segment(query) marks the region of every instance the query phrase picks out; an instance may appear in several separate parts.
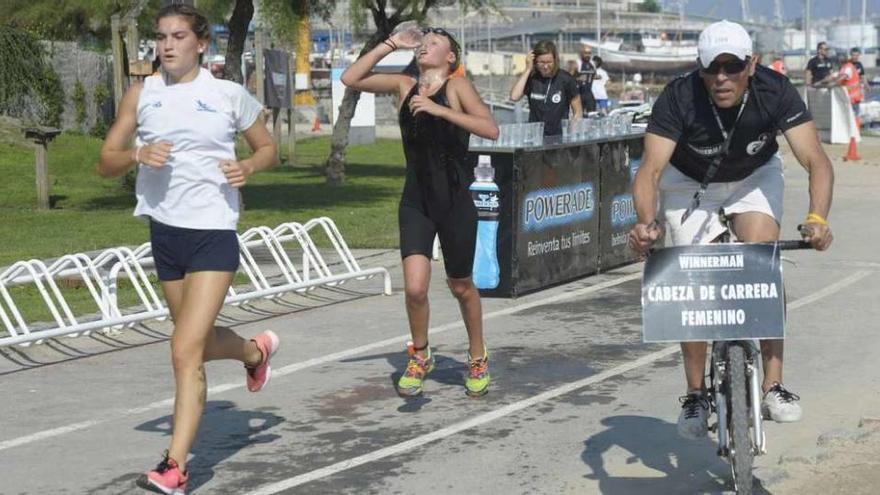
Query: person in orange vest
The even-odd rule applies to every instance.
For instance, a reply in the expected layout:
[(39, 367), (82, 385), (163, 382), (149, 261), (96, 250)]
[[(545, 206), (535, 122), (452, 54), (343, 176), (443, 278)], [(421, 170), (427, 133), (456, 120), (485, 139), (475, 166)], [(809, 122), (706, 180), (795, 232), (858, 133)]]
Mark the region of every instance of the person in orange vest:
[(859, 105), (863, 98), (863, 91), (859, 72), (853, 61), (852, 55), (849, 55), (841, 66), (838, 78), (838, 84), (845, 87), (847, 91), (851, 105), (856, 116), (856, 123), (861, 128), (861, 123), (859, 117)]
[(853, 47), (850, 51), (850, 53), (853, 65), (855, 66), (858, 72), (861, 81), (863, 92), (866, 96), (870, 89), (868, 81), (863, 64), (861, 63), (860, 58), (861, 50), (857, 47)]
[(777, 52), (773, 52), (773, 61), (770, 65), (769, 68), (783, 75), (787, 75), (787, 69), (783, 61), (783, 55)]

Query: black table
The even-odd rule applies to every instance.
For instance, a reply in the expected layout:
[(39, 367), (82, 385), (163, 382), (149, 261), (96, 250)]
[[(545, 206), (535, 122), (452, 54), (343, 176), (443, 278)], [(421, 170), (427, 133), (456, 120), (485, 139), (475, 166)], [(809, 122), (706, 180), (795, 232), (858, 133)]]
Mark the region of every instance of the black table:
[(641, 162), (644, 133), (640, 131), (611, 138), (574, 142), (562, 142), (561, 137), (547, 137), (542, 145), (529, 147), (471, 147), (471, 153), (491, 156), (500, 202), (497, 253), (501, 273), (499, 285), (493, 289), (482, 289), (480, 294), (492, 297), (514, 297), (634, 262), (638, 256), (627, 246), (627, 234), (636, 220), (632, 196), (632, 181)]

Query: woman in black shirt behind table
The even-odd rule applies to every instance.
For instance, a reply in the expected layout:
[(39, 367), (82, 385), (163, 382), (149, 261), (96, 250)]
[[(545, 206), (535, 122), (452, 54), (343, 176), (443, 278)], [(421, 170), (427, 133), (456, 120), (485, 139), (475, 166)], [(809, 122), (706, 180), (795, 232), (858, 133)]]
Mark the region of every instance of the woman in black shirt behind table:
[(562, 120), (569, 117), (570, 108), (572, 124), (582, 116), (582, 107), (576, 80), (572, 75), (559, 69), (559, 58), (556, 46), (552, 41), (539, 41), (527, 56), (525, 71), (516, 82), (511, 90), (510, 100), (517, 101), (526, 95), (529, 101), (529, 122), (544, 122), (544, 135), (562, 135)]

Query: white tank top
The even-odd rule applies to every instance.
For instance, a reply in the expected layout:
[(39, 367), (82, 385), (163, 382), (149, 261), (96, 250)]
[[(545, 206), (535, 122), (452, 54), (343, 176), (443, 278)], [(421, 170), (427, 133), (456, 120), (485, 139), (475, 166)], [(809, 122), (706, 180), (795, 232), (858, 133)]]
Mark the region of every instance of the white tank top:
[(133, 215), (145, 218), (150, 217), (159, 222), (173, 226), (192, 229), (235, 230), (239, 214), (239, 191), (231, 187), (219, 167), (220, 160), (235, 160), (235, 137), (237, 132), (247, 130), (260, 116), (262, 106), (244, 87), (234, 82), (214, 78), (208, 70), (201, 68), (196, 78), (190, 82), (166, 85), (162, 74), (147, 77), (139, 97), (137, 109), (137, 131), (136, 144), (140, 146), (160, 141), (172, 142), (171, 156), (163, 168), (154, 168), (140, 163), (136, 185), (137, 204)]

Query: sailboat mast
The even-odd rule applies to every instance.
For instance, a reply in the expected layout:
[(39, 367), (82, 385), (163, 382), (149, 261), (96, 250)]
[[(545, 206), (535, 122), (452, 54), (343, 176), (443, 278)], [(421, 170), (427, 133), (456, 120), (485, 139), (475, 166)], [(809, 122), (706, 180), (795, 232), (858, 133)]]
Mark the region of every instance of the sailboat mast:
[(811, 0), (805, 0), (804, 26), (805, 36), (805, 59), (809, 60), (811, 56)]
[(601, 4), (601, 0), (596, 0), (596, 38), (597, 48), (596, 50), (598, 55), (601, 55)]
[(860, 37), (859, 45), (861, 48), (861, 53), (867, 55), (866, 51), (865, 38), (866, 9), (866, 0), (862, 0), (861, 9)]

